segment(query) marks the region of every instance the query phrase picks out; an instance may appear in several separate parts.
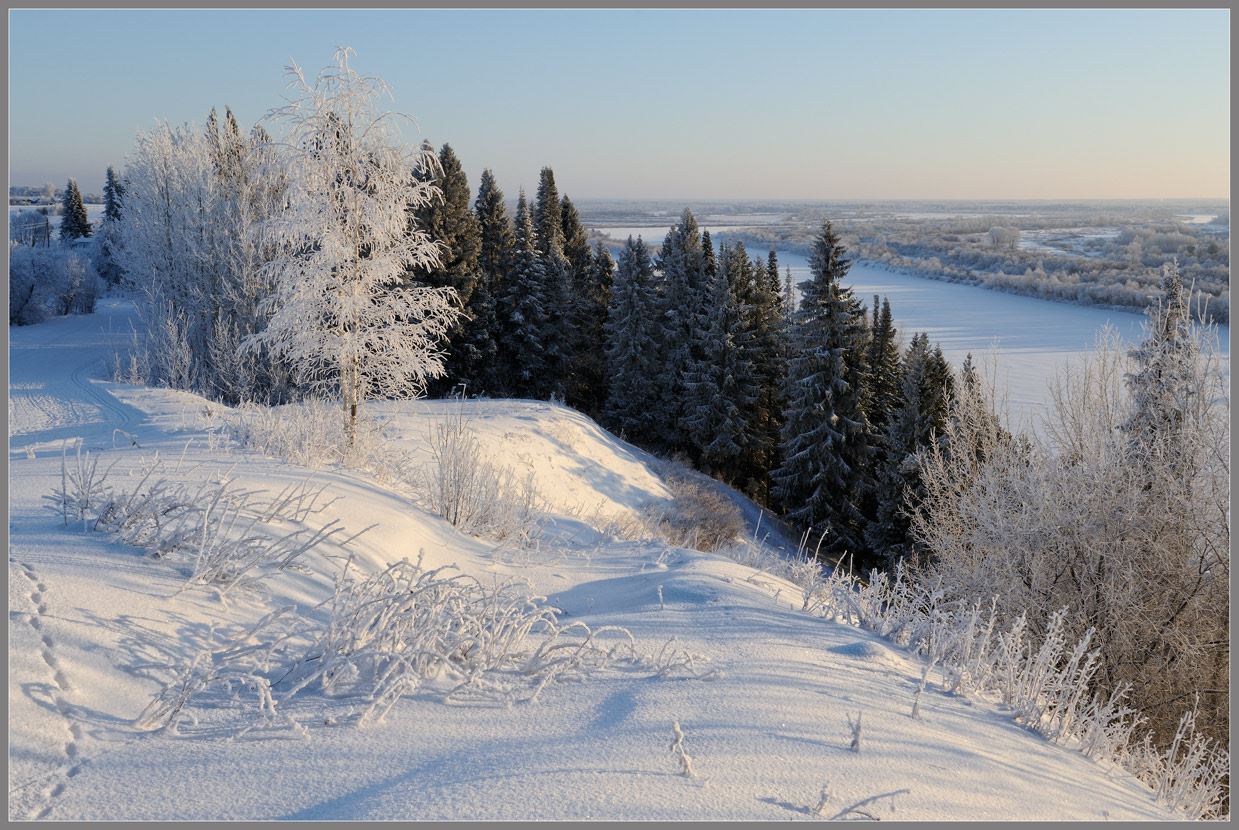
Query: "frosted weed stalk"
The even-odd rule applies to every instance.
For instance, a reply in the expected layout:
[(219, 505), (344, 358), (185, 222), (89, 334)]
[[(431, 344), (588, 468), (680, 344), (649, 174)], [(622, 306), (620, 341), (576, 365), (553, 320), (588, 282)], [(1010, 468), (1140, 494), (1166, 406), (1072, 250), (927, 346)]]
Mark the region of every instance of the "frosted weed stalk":
[(646, 669), (650, 663), (637, 655), (631, 633), (619, 627), (591, 628), (580, 622), (560, 624), (556, 610), (511, 582), (488, 585), (449, 566), (428, 569), (404, 559), (379, 572), (365, 575), (349, 561), (337, 578), (331, 597), (305, 613), (290, 609), (277, 611), (177, 668), (138, 722), (141, 727), (173, 730), (187, 718), (188, 705), (216, 687), (250, 689), (257, 698), (256, 720), (270, 724), (288, 723), (283, 706), (317, 692), (325, 698), (356, 701), (359, 724), (381, 721), (399, 699), (417, 693), (428, 693), (446, 703), (533, 703), (553, 683), (583, 680), (609, 670)]

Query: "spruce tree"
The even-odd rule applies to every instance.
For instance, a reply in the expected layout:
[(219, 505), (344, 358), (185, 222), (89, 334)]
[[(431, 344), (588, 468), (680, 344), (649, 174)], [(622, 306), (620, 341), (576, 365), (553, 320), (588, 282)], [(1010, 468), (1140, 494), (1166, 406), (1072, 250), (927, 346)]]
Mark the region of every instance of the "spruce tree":
[(605, 351), (599, 347), (605, 341), (605, 331), (616, 264), (606, 246), (600, 241), (596, 245), (592, 254), (588, 273), (574, 297), (573, 307), (574, 315), (570, 328), (573, 338), (573, 397), (570, 403), (593, 417), (600, 417), (608, 396), (609, 376)]
[(445, 143), (439, 151), (437, 170), (420, 171), (421, 175), (439, 187), (441, 197), (417, 209), (415, 226), (428, 233), (439, 245), (440, 261), (438, 266), (411, 274), (415, 282), (432, 287), (450, 287), (455, 289), (465, 313), (448, 333), (446, 375), (432, 383), (429, 392), (435, 396), (444, 396), (475, 373), (482, 356), (474, 351), (465, 331), (472, 326), (476, 311), (472, 306), (473, 296), (479, 277), (478, 261), (481, 243), (481, 234), (477, 218), (471, 208), (471, 194), (467, 178), (460, 161), (450, 146)]
[[(779, 464), (780, 435), (784, 416), (787, 334), (779, 286), (779, 275), (775, 255), (772, 250), (766, 263), (755, 259), (748, 268), (749, 274), (741, 280), (744, 332), (743, 345), (746, 363), (750, 368), (751, 406), (746, 419), (749, 432), (744, 455), (742, 485), (747, 494), (765, 506), (771, 503), (771, 473)], [(738, 254), (745, 256), (743, 246), (738, 244)]]
[(510, 384), (509, 392), (516, 396), (543, 398), (549, 393), (547, 370), (549, 360), (546, 339), (548, 313), (544, 304), (546, 296), (546, 275), (543, 258), (537, 252), (537, 237), (529, 207), (522, 188), (518, 201), (512, 259), (500, 295), (499, 308), (501, 341), (506, 364), (504, 370)]
[(570, 361), (568, 335), (568, 323), (570, 316), (571, 267), (566, 257), (564, 248), (563, 209), (552, 169), (544, 166), (541, 171), (538, 190), (532, 213), (532, 220), (536, 236), (536, 250), (542, 262), (543, 273), (540, 302), (544, 310), (545, 318), (540, 336), (544, 345), (545, 353), (540, 386), (545, 390), (543, 397), (565, 395)]
[(91, 236), (92, 230), (87, 215), (86, 209), (75, 179), (69, 179), (62, 201), (63, 214), (60, 226), (60, 238), (62, 242), (69, 242), (76, 239)]
[(629, 238), (620, 256), (613, 283), (605, 331), (605, 346), (609, 378), (608, 397), (604, 412), (607, 427), (624, 437), (639, 440), (650, 434), (658, 419), (658, 414), (650, 405), (656, 390), (657, 359), (653, 348), (654, 322), (651, 313), (655, 307), (654, 269), (648, 248), (640, 238)]
[(889, 300), (884, 298), (879, 305), (879, 298), (875, 294), (868, 361), (868, 413), (873, 435), (878, 436), (876, 464), (880, 464), (884, 457), (881, 438), (901, 400), (900, 356), (896, 330), (893, 321)]
[(479, 239), (477, 268), (478, 276), (470, 302), (469, 312), (473, 318), (465, 327), (462, 340), (463, 346), (476, 362), (460, 369), (460, 380), (471, 394), (498, 395), (507, 393), (511, 388), (503, 368), (513, 365), (515, 358), (502, 345), (502, 333), (510, 330), (510, 325), (501, 315), (500, 297), (514, 254), (514, 233), (502, 193), (491, 170), (486, 168), (482, 173), (474, 209), (478, 225)]
[(110, 164), (107, 168), (104, 189), (105, 204), (103, 216), (106, 221), (117, 222), (121, 219), (122, 202), (125, 188), (116, 175), (113, 167)]
[(757, 395), (752, 381), (753, 367), (749, 360), (748, 341), (752, 334), (746, 330), (745, 310), (738, 287), (750, 277), (749, 261), (741, 245), (734, 249), (726, 245), (721, 252), (717, 273), (706, 278), (703, 288), (705, 296), (695, 328), (696, 349), (686, 365), (683, 384), (685, 389), (684, 418), (686, 434), (701, 470), (727, 483), (740, 483), (746, 472), (744, 461), (754, 429), (750, 421)]
[(704, 299), (703, 276), (705, 265), (701, 234), (691, 210), (685, 209), (677, 223), (668, 230), (659, 256), (660, 289), (658, 294), (656, 347), (658, 351), (657, 396), (652, 403), (659, 413), (659, 429), (648, 438), (658, 448), (669, 453), (687, 451), (692, 446), (685, 421), (685, 374), (691, 361), (699, 355), (699, 346), (696, 342), (698, 322), (701, 318)]
[(953, 375), (939, 347), (930, 348), (928, 336), (922, 333), (914, 336), (903, 362), (899, 403), (886, 428), (884, 440), (885, 458), (878, 471), (876, 517), (867, 528), (866, 539), (878, 563), (889, 569), (899, 560), (912, 555), (916, 549), (910, 530), (909, 513), (925, 494), (921, 478), (919, 453), (941, 443), (950, 413), (950, 405), (955, 393)]
[(564, 338), (565, 344), (565, 400), (567, 404), (591, 415), (596, 415), (606, 395), (598, 389), (605, 375), (605, 360), (599, 352), (598, 345), (609, 299), (609, 275), (605, 286), (595, 281), (599, 274), (586, 232), (575, 205), (565, 195), (561, 201), (561, 226), (564, 237), (564, 256), (568, 266), (568, 287)]
[(783, 304), (785, 316), (790, 325), (794, 314), (797, 309), (791, 267), (787, 265), (785, 278), (783, 286)]
[(862, 403), (863, 365), (866, 330), (863, 308), (841, 282), (851, 265), (837, 236), (828, 220), (814, 243), (810, 262), (812, 278), (802, 283), (802, 302), (794, 320), (793, 352), (788, 371), (787, 408), (782, 433), (782, 462), (774, 474), (775, 492), (789, 520), (801, 526), (827, 532), (825, 548), (836, 552), (861, 550), (864, 518), (859, 506), (870, 449), (868, 443), (869, 427)]

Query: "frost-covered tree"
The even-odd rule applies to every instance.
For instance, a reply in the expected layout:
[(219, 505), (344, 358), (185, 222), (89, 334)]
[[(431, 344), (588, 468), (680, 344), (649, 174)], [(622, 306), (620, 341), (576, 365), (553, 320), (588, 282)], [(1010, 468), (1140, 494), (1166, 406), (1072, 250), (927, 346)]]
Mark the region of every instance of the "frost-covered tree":
[(787, 406), (782, 433), (782, 462), (774, 474), (775, 496), (785, 508), (787, 517), (798, 525), (828, 532), (828, 549), (858, 551), (862, 546), (863, 516), (859, 507), (870, 450), (868, 442), (869, 428), (862, 400), (866, 338), (865, 311), (842, 281), (850, 266), (845, 250), (828, 221), (814, 242), (810, 262), (812, 278), (801, 284), (802, 298), (792, 333), (792, 355), (788, 369)]
[(69, 179), (62, 200), (62, 208), (63, 212), (60, 225), (60, 238), (62, 242), (70, 242), (79, 238), (91, 236), (92, 230), (81, 194), (75, 179)]
[[(931, 555), (927, 578), (940, 580), (946, 599), (971, 603), (996, 597), (1000, 618), (1008, 621), (1022, 614), (1033, 637), (1041, 636), (1058, 608), (1069, 608), (1069, 640), (1091, 626), (1100, 664), (1095, 678), (1103, 694), (1130, 685), (1129, 702), (1149, 721), (1163, 747), (1169, 743), (1181, 714), (1199, 703), (1198, 728), (1223, 742), (1228, 737), (1229, 587), (1229, 397), (1210, 331), (1193, 326), (1185, 334), (1197, 356), (1155, 384), (1188, 405), (1180, 409), (1173, 456), (1133, 436), (1125, 427), (1140, 419), (1143, 376), (1140, 358), (1130, 355), (1111, 331), (1087, 361), (1059, 377), (1041, 431), (1013, 438), (994, 428), (989, 408), (977, 409), (970, 383), (962, 382), (944, 444), (928, 449), (920, 464), (926, 495), (913, 511), (912, 530)], [(1146, 348), (1158, 339), (1159, 311), (1153, 310)]]
[(113, 167), (109, 165), (106, 172), (104, 191), (104, 207), (103, 218), (97, 233), (97, 242), (95, 267), (101, 277), (110, 285), (119, 284), (124, 273), (119, 261), (122, 257), (119, 251), (120, 243), (120, 225), (124, 188)]
[(352, 444), (359, 405), (370, 397), (405, 397), (423, 393), (427, 380), (443, 373), (439, 343), (459, 314), (455, 289), (403, 286), (406, 270), (438, 267), (440, 252), (425, 230), (408, 228), (408, 206), (421, 207), (436, 196), (434, 184), (413, 179), (409, 171), (433, 158), (409, 152), (400, 145), (394, 113), (379, 111), (378, 102), (388, 89), (380, 79), (360, 75), (351, 65), (352, 49), (338, 50), (334, 63), (310, 82), (295, 64), (288, 69), (298, 97), (272, 115), (288, 127), (282, 160), (290, 182), (288, 212), (271, 220), (271, 228), (288, 248), (263, 267), (274, 281), (274, 291), (264, 304), (272, 315), (264, 330), (246, 340), (254, 348), (264, 346), (293, 363), (300, 383), (309, 390), (340, 396)]
[(620, 256), (613, 283), (605, 334), (605, 345), (609, 375), (609, 390), (605, 413), (607, 426), (618, 434), (642, 440), (656, 427), (659, 414), (650, 404), (656, 391), (655, 375), (658, 370), (657, 356), (653, 348), (655, 328), (652, 312), (656, 305), (654, 268), (649, 250), (639, 236), (635, 241), (630, 236)]
[(538, 252), (537, 237), (530, 209), (522, 189), (518, 200), (512, 255), (500, 297), (499, 309), (502, 352), (511, 395), (544, 398), (553, 390), (553, 379), (547, 375), (550, 359), (547, 341), (549, 314), (546, 307), (547, 283), (545, 260)]

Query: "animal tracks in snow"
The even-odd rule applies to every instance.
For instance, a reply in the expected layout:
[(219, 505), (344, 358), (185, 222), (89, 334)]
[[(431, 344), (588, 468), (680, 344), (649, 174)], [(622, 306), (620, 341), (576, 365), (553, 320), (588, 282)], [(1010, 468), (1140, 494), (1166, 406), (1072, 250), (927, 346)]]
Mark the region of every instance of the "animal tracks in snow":
[(49, 589), (29, 563), (20, 563), (19, 567), (32, 586), (29, 599), (36, 611), (26, 616), (32, 629), (39, 635), (40, 655), (51, 676), (49, 691), (51, 702), (65, 721), (68, 738), (63, 746), (64, 762), (41, 792), (41, 802), (30, 810), (28, 817), (32, 819), (42, 819), (48, 817), (54, 808), (57, 800), (64, 792), (68, 781), (80, 774), (83, 764), (80, 744), (83, 734), (80, 725), (73, 721), (71, 706), (65, 695), (72, 687), (56, 655), (56, 643), (54, 637), (47, 631), (44, 619), (49, 612), (45, 597)]

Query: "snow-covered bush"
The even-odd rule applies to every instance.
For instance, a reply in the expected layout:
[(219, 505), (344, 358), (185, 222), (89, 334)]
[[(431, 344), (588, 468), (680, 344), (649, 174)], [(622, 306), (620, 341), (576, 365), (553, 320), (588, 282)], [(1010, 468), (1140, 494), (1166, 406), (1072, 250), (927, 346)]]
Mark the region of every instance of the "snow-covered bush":
[(313, 489), (306, 483), (290, 485), (274, 495), (243, 488), (226, 476), (191, 482), (168, 479), (172, 472), (158, 455), (137, 469), (131, 487), (117, 486), (107, 480), (116, 462), (100, 473), (97, 454), (82, 454), (79, 442), (74, 465), (63, 459), (61, 486), (48, 497), (52, 507), (67, 520), (81, 521), (84, 530), (97, 529), (114, 534), (121, 542), (146, 549), (154, 559), (172, 558), (185, 565), (189, 575), (185, 585), (211, 585), (221, 597), (236, 589), (253, 587), (276, 573), (301, 570), (299, 560), (310, 551), (343, 533), (336, 519), (316, 529), (304, 528), (291, 531), (277, 527), (288, 523), (303, 524), (332, 503), (322, 500), (323, 488)]
[(1128, 355), (1113, 333), (1101, 340), (1092, 358), (1061, 379), (1042, 434), (1020, 442), (977, 432), (977, 421), (959, 412), (948, 427), (947, 446), (972, 448), (969, 452), (934, 450), (923, 459), (928, 493), (913, 518), (914, 530), (931, 554), (925, 577), (937, 580), (948, 598), (967, 603), (997, 598), (997, 618), (1008, 623), (1022, 616), (1030, 637), (1042, 642), (1061, 634), (1074, 643), (1092, 626), (1091, 641), (1098, 652), (1095, 679), (1104, 693), (1127, 687), (1129, 703), (1145, 716), (1163, 748), (1173, 738), (1184, 703), (1201, 693), (1199, 728), (1219, 741), (1228, 733), (1229, 451), (1229, 400), (1212, 333), (1191, 323), (1184, 287), (1168, 272), (1166, 305), (1153, 311), (1145, 344)]
[(542, 515), (541, 500), (534, 485), (532, 473), (520, 477), (511, 467), (498, 465), (487, 457), (471, 424), (463, 399), (445, 416), (429, 426), (427, 440), (431, 460), (412, 474), (412, 483), (420, 498), (429, 509), (465, 532), (501, 541), (532, 542), (536, 535)]
[(977, 695), (1003, 703), (1020, 723), (1054, 741), (1076, 748), (1090, 757), (1119, 764), (1155, 789), (1167, 804), (1191, 817), (1217, 817), (1227, 810), (1229, 755), (1224, 746), (1199, 731), (1193, 712), (1180, 721), (1170, 749), (1160, 749), (1143, 716), (1127, 703), (1128, 687), (1109, 689), (1097, 681), (1103, 655), (1089, 626), (1078, 637), (1069, 633), (1078, 623), (1069, 610), (1059, 609), (1050, 615), (1044, 634), (1033, 633), (1024, 613), (1003, 624), (1000, 597), (969, 601), (949, 595), (940, 579), (909, 573), (900, 563), (892, 574), (872, 570), (865, 580), (843, 566), (827, 568), (806, 549), (807, 537), (794, 557), (785, 557), (757, 541), (722, 548), (724, 554), (793, 582), (803, 592), (804, 611), (873, 632), (923, 657), (927, 664), (912, 705), (916, 706), (936, 668), (943, 692)]
[(672, 472), (663, 476), (664, 482), (672, 494), (672, 500), (653, 502), (641, 511), (646, 524), (656, 536), (674, 546), (706, 551), (713, 551), (736, 540), (744, 531), (743, 518), (738, 508), (727, 496), (719, 485), (702, 476)]
[(10, 247), (9, 281), (10, 325), (24, 325), (38, 322), (49, 316), (92, 313), (101, 289), (101, 282), (87, 253), (75, 247), (62, 246), (40, 247), (18, 245)]
[(555, 610), (511, 581), (490, 586), (451, 567), (424, 569), (419, 562), (402, 560), (377, 573), (362, 573), (349, 560), (337, 579), (333, 593), (319, 607), (304, 613), (289, 608), (274, 612), (172, 671), (171, 677), (137, 720), (140, 726), (175, 730), (188, 704), (216, 686), (244, 685), (256, 694), (260, 719), (276, 719), (277, 707), (313, 693), (356, 701), (359, 724), (380, 720), (400, 698), (423, 689), (450, 703), (481, 698), (509, 703), (534, 701), (552, 683), (586, 677), (607, 669), (647, 665), (636, 654), (630, 633), (614, 626), (591, 629), (580, 621), (561, 626)]
[(361, 416), (354, 427), (353, 443), (350, 447), (345, 425), (339, 415), (339, 405), (325, 400), (308, 399), (300, 402), (273, 407), (255, 404), (244, 404), (237, 408), (228, 428), (232, 437), (241, 445), (300, 466), (314, 468), (338, 465), (378, 474), (383, 466), (396, 466), (398, 452), (384, 436), (382, 420)]

